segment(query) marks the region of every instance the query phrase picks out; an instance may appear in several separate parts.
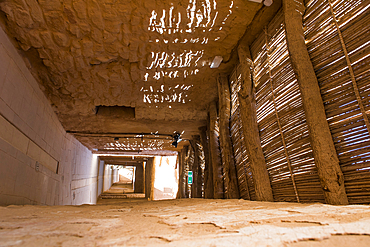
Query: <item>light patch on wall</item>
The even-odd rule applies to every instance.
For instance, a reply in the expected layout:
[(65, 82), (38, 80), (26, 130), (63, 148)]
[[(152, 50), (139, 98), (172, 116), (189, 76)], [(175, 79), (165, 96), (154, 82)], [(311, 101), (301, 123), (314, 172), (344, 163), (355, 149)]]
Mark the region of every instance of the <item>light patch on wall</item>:
[(193, 50), (186, 51), (188, 50), (183, 50), (185, 51), (177, 55), (175, 51), (170, 54), (166, 52), (151, 52), (151, 56), (152, 62), (151, 60), (150, 66), (147, 67), (147, 70), (155, 69), (160, 68), (162, 69), (167, 68), (182, 68), (197, 67), (199, 61), (202, 57), (204, 53), (204, 50), (192, 51)]
[[(153, 104), (157, 104), (168, 103), (166, 104), (176, 103), (180, 103), (184, 104), (190, 101), (191, 101), (188, 97), (188, 91), (194, 86), (192, 85), (178, 84), (175, 86), (167, 86), (163, 84), (159, 86), (156, 86), (142, 87), (140, 91), (143, 92), (143, 101), (144, 103)], [(170, 108), (171, 108), (169, 104), (169, 109)]]
[(207, 63), (198, 63), (204, 54), (204, 50), (192, 51), (194, 50), (185, 50), (177, 55), (175, 51), (170, 54), (166, 52), (151, 52), (151, 58), (152, 60), (147, 68), (148, 72), (144, 76), (144, 81), (154, 80), (158, 80), (162, 78), (168, 78), (172, 79), (179, 78), (186, 78), (191, 75), (196, 75), (200, 70), (194, 67), (204, 66)]
[(152, 139), (132, 138), (120, 138), (120, 140), (119, 141), (106, 143), (104, 146), (104, 150), (111, 151), (147, 151), (162, 150), (171, 146), (171, 139)]
[[(153, 10), (149, 19), (149, 23), (148, 30), (152, 32), (156, 32), (160, 34), (169, 33), (167, 34), (185, 33), (193, 33), (196, 29), (200, 28), (210, 31), (215, 24), (218, 14), (216, 1), (205, 0), (201, 1), (194, 0), (190, 0), (188, 5), (186, 9), (186, 13), (182, 13), (171, 3), (170, 9), (164, 9), (160, 11)], [(186, 21), (186, 25), (181, 25), (182, 20)]]
[[(223, 19), (219, 16), (225, 14), (225, 10), (221, 11), (217, 11), (217, 4), (216, 0), (189, 0), (186, 10), (180, 6), (175, 6), (172, 2), (168, 9), (157, 10), (153, 10), (149, 18), (148, 29), (149, 32), (161, 35), (165, 35), (166, 38), (161, 39), (153, 37), (149, 39), (149, 43), (164, 43), (169, 45), (174, 44), (196, 44), (207, 45), (210, 40), (214, 42), (221, 40), (217, 32), (221, 31), (232, 13), (232, 8), (237, 8), (232, 0), (230, 4), (226, 15)], [(148, 72), (144, 76), (144, 81), (153, 80), (158, 80), (162, 78), (167, 78), (171, 79), (180, 78), (186, 78), (192, 75), (196, 75), (199, 71), (198, 67), (202, 67), (209, 62), (202, 61), (198, 66), (198, 63), (204, 54), (204, 50), (183, 50), (185, 51), (177, 55), (175, 52), (169, 53), (165, 51), (156, 52), (152, 51), (151, 56), (152, 61), (147, 68)], [(208, 37), (208, 32), (215, 31), (215, 37)], [(179, 70), (179, 68), (187, 68), (185, 70)], [(178, 68), (174, 70), (168, 70), (172, 68)], [(190, 34), (194, 37), (189, 37)], [(180, 36), (187, 35), (184, 37)]]
[[(199, 29), (203, 33), (212, 31), (215, 26), (220, 26), (216, 23), (219, 16), (219, 12), (217, 9), (217, 4), (216, 0), (211, 1), (209, 0), (190, 0), (185, 12), (183, 12), (178, 8), (175, 7), (172, 2), (169, 9), (163, 9), (159, 11), (153, 10), (149, 19), (148, 31), (157, 33), (161, 35), (168, 34), (185, 33), (189, 34), (194, 33)], [(233, 12), (234, 5), (234, 1), (230, 1), (229, 9), (227, 15), (221, 20), (221, 25), (225, 25), (227, 20)]]
[(186, 78), (191, 75), (196, 75), (201, 70), (197, 69), (191, 69), (189, 70), (185, 69), (179, 70), (162, 71), (158, 71), (150, 72), (145, 73), (144, 77), (144, 81), (155, 80), (157, 81), (164, 78), (168, 78), (172, 79), (179, 78)]

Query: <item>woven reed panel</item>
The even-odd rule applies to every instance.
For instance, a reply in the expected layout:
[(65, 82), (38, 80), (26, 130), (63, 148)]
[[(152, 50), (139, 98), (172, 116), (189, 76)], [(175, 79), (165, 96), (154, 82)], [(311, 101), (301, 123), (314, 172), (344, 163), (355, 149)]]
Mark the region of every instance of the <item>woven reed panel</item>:
[(225, 162), (224, 164), (224, 159), (223, 155), (221, 151), (220, 139), (219, 122), (219, 117), (217, 117), (217, 120), (215, 124), (215, 129), (214, 133), (216, 136), (218, 141), (218, 145), (220, 153), (221, 158), (222, 170), (222, 176), (223, 188), (224, 196), (226, 195), (228, 190), (227, 189), (227, 185), (225, 180), (226, 177), (224, 172)]
[(205, 157), (203, 145), (199, 142), (196, 142), (196, 147), (198, 150), (198, 160), (200, 168), (199, 170), (200, 172), (199, 179), (201, 179), (201, 190), (202, 198), (204, 198), (205, 194), (205, 190), (204, 192), (205, 187), (204, 183), (205, 179), (204, 172), (205, 174)]
[[(330, 9), (330, 3), (326, 0), (308, 1), (304, 22), (305, 34), (307, 46), (318, 80), (330, 128), (345, 179), (345, 187), (350, 203), (370, 203), (370, 136), (364, 120), (364, 114), (369, 118), (370, 107), (370, 1), (332, 1), (333, 14)], [(347, 50), (350, 63), (348, 65), (343, 49)], [(366, 113), (360, 110), (359, 101), (363, 103)], [(345, 46), (341, 42), (339, 34), (341, 32)], [(360, 97), (356, 97), (355, 89), (356, 85)], [(354, 73), (354, 78), (351, 78), (350, 66)], [(335, 24), (334, 16), (337, 21), (340, 32)]]
[[(191, 192), (191, 187), (192, 185), (187, 183), (188, 179), (188, 171), (193, 171), (193, 168), (195, 160), (195, 153), (191, 145), (189, 145), (189, 146), (186, 158), (185, 172), (186, 172), (186, 192), (187, 198), (193, 198), (194, 194), (193, 196)], [(193, 173), (194, 175), (194, 172)]]
[(244, 144), (244, 138), (240, 113), (238, 94), (241, 85), (240, 80), (241, 80), (241, 76), (238, 70), (240, 70), (239, 66), (237, 66), (232, 73), (229, 79), (230, 83), (231, 101), (231, 109), (230, 130), (236, 167), (237, 171), (238, 181), (240, 194), (241, 198), (251, 200), (256, 200), (253, 182), (253, 177), (250, 168), (248, 156)]
[(313, 156), (313, 152), (310, 143), (309, 134), (299, 88), (296, 78), (292, 69), (291, 63), (286, 43), (285, 29), (281, 10), (269, 24), (265, 31), (256, 40), (251, 47), (251, 51), (254, 62), (254, 71), (253, 76), (256, 89), (257, 115), (257, 119), (260, 132), (260, 137), (263, 150), (265, 157), (275, 201), (310, 202), (325, 202)]

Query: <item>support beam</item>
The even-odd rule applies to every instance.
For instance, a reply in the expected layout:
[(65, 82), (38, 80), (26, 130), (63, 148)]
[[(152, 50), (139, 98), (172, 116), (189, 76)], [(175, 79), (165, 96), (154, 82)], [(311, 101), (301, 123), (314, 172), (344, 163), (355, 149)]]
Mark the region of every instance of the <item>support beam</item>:
[(134, 192), (135, 193), (144, 193), (145, 187), (144, 169), (143, 162), (141, 162), (136, 165), (135, 177)]
[(186, 198), (186, 192), (185, 192), (187, 187), (186, 176), (186, 171), (185, 167), (186, 163), (186, 156), (188, 151), (188, 147), (187, 145), (183, 147), (181, 151), (181, 163), (180, 161), (181, 170), (179, 182), (179, 190), (180, 188), (179, 197), (182, 198)]
[(197, 170), (195, 168), (197, 164), (196, 154), (193, 140), (189, 140), (190, 146), (190, 156), (193, 155), (193, 159), (188, 159), (189, 168), (188, 171), (192, 171), (192, 180), (193, 178), (192, 184), (188, 184), (189, 192), (189, 198), (195, 198), (195, 185), (194, 180), (197, 178), (194, 178), (198, 175), (196, 174)]
[(145, 198), (149, 200), (153, 200), (154, 198), (154, 187), (155, 173), (154, 158), (149, 158), (146, 163), (145, 172)]
[(244, 34), (240, 40), (239, 39), (239, 44), (251, 45), (263, 30), (264, 27), (268, 25), (273, 18), (281, 8), (282, 3), (282, 0), (273, 0), (273, 4), (269, 6), (263, 6), (256, 14), (253, 19), (253, 21), (247, 28)]
[(209, 145), (207, 137), (208, 133), (208, 129), (206, 126), (202, 126), (204, 127), (199, 128), (200, 132), (200, 140), (203, 147), (204, 157), (205, 161), (204, 182), (204, 198), (207, 199), (212, 199), (214, 194), (213, 189), (213, 176), (211, 164), (210, 160)]
[(190, 142), (194, 151), (194, 157), (193, 170), (192, 168), (193, 174), (192, 194), (192, 198), (202, 198), (202, 170), (200, 166), (200, 151), (197, 145), (200, 143), (200, 138), (198, 135), (194, 135), (193, 134), (192, 139)]
[(219, 110), (219, 119), (220, 139), (220, 143), (224, 168), (225, 180), (227, 189), (227, 193), (226, 195), (228, 199), (239, 199), (239, 191), (235, 165), (229, 127), (230, 125), (231, 104), (230, 97), (230, 93), (228, 79), (226, 76), (220, 76), (218, 79)]
[(178, 189), (176, 199), (180, 199), (182, 195), (183, 187), (183, 168), (182, 155), (182, 151), (178, 152)]
[(217, 103), (213, 102), (210, 105), (209, 109), (210, 121), (210, 149), (212, 168), (213, 178), (214, 194), (213, 198), (216, 199), (222, 199), (224, 196), (223, 190), (222, 169), (221, 159), (219, 147), (218, 134), (218, 129), (216, 128), (217, 116), (217, 109), (216, 104)]
[(248, 46), (238, 45), (238, 53), (242, 74), (241, 88), (238, 95), (240, 106), (240, 112), (243, 129), (244, 138), (244, 142), (250, 162), (251, 169), (254, 180), (254, 187), (256, 195), (256, 200), (261, 201), (273, 201), (273, 196), (268, 173), (266, 166), (265, 159), (261, 145), (256, 113), (256, 103), (254, 91), (254, 87), (251, 76), (251, 70), (252, 62), (250, 52)]
[(185, 198), (191, 198), (191, 187), (188, 183), (188, 172), (191, 170), (192, 166), (191, 160), (190, 157), (192, 151), (191, 146), (187, 146), (185, 157), (184, 167), (184, 171), (185, 177), (184, 175), (185, 181)]
[(298, 81), (300, 89), (307, 122), (316, 165), (318, 170), (318, 174), (327, 204), (340, 205), (347, 205), (348, 201), (344, 186), (344, 177), (339, 165), (339, 161), (326, 118), (325, 110), (323, 104), (318, 83), (305, 43), (302, 20), (302, 16), (305, 8), (302, 0), (283, 0), (283, 7), (286, 30), (287, 43), (292, 63), (293, 69)]

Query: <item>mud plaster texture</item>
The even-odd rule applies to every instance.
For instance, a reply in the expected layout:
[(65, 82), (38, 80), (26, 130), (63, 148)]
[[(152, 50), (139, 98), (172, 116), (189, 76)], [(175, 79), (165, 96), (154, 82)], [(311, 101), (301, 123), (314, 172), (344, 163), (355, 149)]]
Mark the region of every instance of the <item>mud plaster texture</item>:
[[(198, 131), (198, 127), (205, 125), (208, 104), (217, 97), (217, 89), (216, 78), (219, 73), (230, 71), (235, 64), (236, 56), (231, 58), (232, 51), (257, 12), (264, 5), (242, 0), (195, 1), (163, 0), (152, 1), (94, 0), (2, 0), (0, 4), (0, 10), (6, 15), (5, 22), (7, 31), (17, 42), (18, 48), (24, 51), (29, 68), (38, 80), (64, 127), (68, 131), (113, 132), (149, 132), (171, 133), (184, 130), (189, 137)], [(123, 118), (115, 115), (105, 116), (95, 115), (94, 108), (101, 105), (135, 107), (135, 118)], [(210, 64), (215, 56), (222, 56), (224, 62), (219, 69), (210, 69)], [(83, 145), (91, 146), (88, 140), (82, 140)]]
[(255, 202), (240, 200), (222, 200), (188, 199), (148, 202), (143, 199), (119, 200), (111, 200), (107, 199), (101, 201), (95, 206), (54, 206), (50, 207), (32, 206), (9, 206), (0, 208), (0, 246), (7, 246), (296, 246), (370, 246), (370, 207), (366, 205), (334, 206), (319, 204), (276, 203), (264, 202)]

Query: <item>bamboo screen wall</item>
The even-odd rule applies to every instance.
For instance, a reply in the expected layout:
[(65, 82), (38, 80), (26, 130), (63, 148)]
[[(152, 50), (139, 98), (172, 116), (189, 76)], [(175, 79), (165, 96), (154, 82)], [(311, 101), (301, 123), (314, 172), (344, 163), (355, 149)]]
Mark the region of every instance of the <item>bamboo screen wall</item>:
[[(325, 202), (314, 161), (308, 133), (308, 128), (306, 122), (297, 81), (292, 69), (286, 43), (282, 12), (280, 12), (251, 46), (251, 51), (254, 62), (253, 78), (255, 83), (257, 110), (257, 119), (260, 132), (260, 138), (266, 161), (275, 201), (312, 202)], [(239, 179), (239, 185), (248, 186), (252, 201), (254, 196), (252, 175), (248, 170), (248, 158), (242, 143), (243, 138), (237, 94), (240, 88), (240, 73), (237, 66), (230, 78), (232, 98), (231, 132)], [(247, 175), (247, 183), (243, 182)]]
[(275, 201), (289, 201), (306, 202), (315, 201), (324, 202), (324, 198), (313, 157), (313, 153), (310, 143), (309, 136), (298, 83), (293, 72), (289, 55), (286, 44), (285, 29), (282, 12), (280, 11), (260, 36), (256, 40), (251, 47), (251, 51), (254, 62), (254, 81), (256, 89), (257, 119), (260, 132), (260, 137), (272, 186)]
[(185, 186), (186, 184), (185, 190), (186, 198), (190, 198), (192, 197), (191, 190), (191, 185), (187, 183), (188, 179), (188, 171), (193, 171), (193, 166), (195, 159), (195, 154), (193, 149), (190, 145), (187, 151), (185, 159), (185, 170), (184, 168), (185, 174)]
[(240, 69), (238, 66), (231, 75), (229, 79), (230, 83), (231, 91), (231, 108), (230, 131), (232, 141), (236, 167), (238, 179), (239, 187), (240, 194), (241, 198), (249, 200), (256, 200), (256, 198), (253, 183), (253, 178), (250, 169), (248, 156), (246, 152), (246, 149), (243, 143), (244, 139), (241, 120), (240, 115), (240, 110), (238, 97), (238, 93), (240, 89), (240, 85), (241, 75), (239, 71)]
[(199, 179), (201, 179), (201, 190), (202, 198), (206, 197), (205, 196), (205, 190), (204, 192), (205, 186), (204, 187), (205, 177), (204, 175), (205, 171), (205, 158), (204, 149), (201, 143), (197, 142), (196, 144), (198, 151), (199, 156), (198, 159), (200, 170), (199, 168), (200, 175), (198, 175)]
[(370, 145), (368, 117), (370, 113), (370, 1), (358, 0), (340, 0), (336, 1), (320, 0), (308, 1), (304, 22), (307, 47), (318, 79), (330, 128), (345, 179), (345, 187), (350, 203), (370, 203)]
[(216, 122), (215, 129), (215, 133), (217, 136), (219, 143), (218, 143), (220, 151), (221, 158), (222, 170), (223, 191), (225, 196), (227, 195), (228, 191), (227, 183), (226, 180), (225, 167), (226, 165), (224, 156), (224, 152), (222, 152), (222, 148), (220, 144), (220, 139), (219, 122), (219, 117), (218, 117)]
[[(193, 198), (197, 196), (196, 194), (192, 194), (192, 192), (197, 185), (195, 180), (198, 179), (200, 180), (199, 184), (200, 184), (201, 197), (205, 198), (204, 197), (204, 181), (205, 159), (204, 152), (202, 144), (198, 141), (192, 141), (193, 144), (184, 147), (185, 151), (182, 152), (181, 162), (183, 163), (183, 170), (181, 174), (180, 173), (181, 178), (179, 181), (184, 189), (185, 194), (185, 198)], [(193, 170), (193, 184), (188, 184), (188, 172)], [(198, 155), (198, 157), (195, 156)]]

